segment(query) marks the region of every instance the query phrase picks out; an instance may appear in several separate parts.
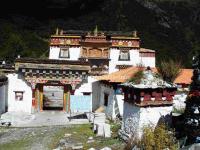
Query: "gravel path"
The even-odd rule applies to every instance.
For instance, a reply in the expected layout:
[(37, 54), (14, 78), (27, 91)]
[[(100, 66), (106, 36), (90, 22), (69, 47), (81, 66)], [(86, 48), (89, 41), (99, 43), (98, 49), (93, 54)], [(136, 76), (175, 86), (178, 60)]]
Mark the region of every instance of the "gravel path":
[(3, 145), (9, 144), (14, 142), (23, 141), (23, 140), (27, 141), (27, 143), (26, 147), (23, 147), (23, 149), (32, 150), (48, 150), (50, 149), (49, 146), (51, 143), (55, 135), (60, 131), (65, 128), (67, 127), (65, 126), (49, 126), (47, 127), (42, 127), (24, 128), (0, 128), (0, 148), (2, 144)]

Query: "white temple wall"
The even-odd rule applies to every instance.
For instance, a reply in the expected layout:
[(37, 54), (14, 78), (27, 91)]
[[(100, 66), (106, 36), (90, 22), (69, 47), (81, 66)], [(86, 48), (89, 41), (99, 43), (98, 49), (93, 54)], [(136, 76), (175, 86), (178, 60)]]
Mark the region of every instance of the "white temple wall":
[(166, 106), (164, 107), (153, 107), (141, 108), (140, 111), (141, 115), (140, 116), (140, 127), (146, 126), (147, 125), (151, 125), (155, 127), (157, 124), (160, 118), (161, 120), (161, 117), (165, 117), (166, 120), (166, 117), (169, 117), (168, 120), (170, 117), (169, 118), (170, 114), (172, 111), (173, 106)]
[(124, 111), (123, 116), (122, 131), (128, 135), (130, 135), (134, 134), (138, 137), (140, 138), (142, 135), (142, 131), (144, 127), (150, 125), (154, 127), (156, 126), (159, 120), (163, 117), (166, 119), (169, 119), (168, 121), (170, 121), (170, 113), (172, 112), (172, 106), (160, 107), (147, 107), (145, 108), (136, 106), (130, 103), (124, 102)]
[(124, 99), (124, 95), (118, 94), (115, 96), (117, 97), (117, 101), (119, 108), (120, 116), (123, 116), (124, 100), (122, 99)]
[[(107, 117), (111, 119), (115, 119), (117, 114), (119, 113), (122, 117), (123, 113), (123, 95), (119, 95), (119, 94), (116, 95), (114, 90), (113, 87), (107, 86), (105, 84), (101, 84), (101, 83), (97, 81), (98, 82), (94, 83), (93, 90), (93, 106), (95, 111), (98, 107), (103, 107), (104, 109), (104, 111)], [(105, 94), (108, 94), (108, 104), (106, 107), (104, 104), (104, 98)]]
[(130, 60), (128, 61), (119, 61), (120, 50), (115, 48), (111, 48), (110, 51), (110, 58), (111, 60), (109, 62), (109, 73), (115, 72), (119, 70), (120, 69), (116, 68), (116, 65), (128, 65), (135, 66), (140, 63), (139, 50), (135, 49), (136, 50), (130, 50)]
[(145, 67), (149, 67), (147, 66), (151, 67), (155, 67), (155, 62), (156, 64), (155, 60), (155, 57), (140, 57), (140, 64), (141, 64)]
[[(30, 86), (30, 85), (26, 84), (28, 83), (24, 81), (26, 80), (21, 79), (17, 74), (9, 74), (8, 76), (7, 74), (8, 80), (8, 111), (20, 112), (24, 112), (31, 113), (32, 103), (32, 90)], [(18, 91), (23, 92), (23, 99), (20, 101), (15, 99), (15, 92)]]
[(97, 81), (94, 77), (88, 76), (88, 81), (87, 82), (80, 85), (75, 91), (74, 95), (83, 95), (83, 93), (91, 93), (92, 95), (92, 83)]
[(49, 55), (49, 59), (53, 59), (64, 60), (78, 60), (80, 57), (80, 47), (70, 47), (69, 50), (69, 58), (61, 58), (59, 57), (60, 53), (60, 47), (52, 47), (51, 45)]
[(124, 134), (132, 136), (133, 135), (137, 137), (138, 137), (139, 132), (140, 112), (140, 108), (132, 104), (128, 103), (125, 100), (124, 105), (122, 121), (122, 124), (121, 129)]

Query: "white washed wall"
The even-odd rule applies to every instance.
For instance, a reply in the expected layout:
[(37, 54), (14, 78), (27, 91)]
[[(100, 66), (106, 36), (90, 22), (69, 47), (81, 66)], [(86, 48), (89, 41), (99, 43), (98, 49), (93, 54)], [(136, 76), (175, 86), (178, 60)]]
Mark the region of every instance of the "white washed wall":
[(165, 117), (168, 115), (170, 115), (171, 111), (172, 113), (172, 108), (174, 107), (170, 106), (166, 106), (164, 107), (153, 107), (141, 108), (140, 111), (141, 115), (140, 116), (140, 127), (142, 127), (149, 124), (153, 126), (156, 126), (159, 120), (162, 116)]
[(120, 115), (123, 116), (124, 100), (122, 99), (124, 99), (124, 95), (116, 95), (117, 97), (117, 101), (119, 108)]
[(83, 92), (91, 92), (92, 94), (92, 83), (97, 81), (98, 80), (91, 76), (88, 76), (88, 80), (87, 83), (84, 83), (82, 84), (76, 89), (74, 94), (77, 95), (83, 95)]
[[(142, 133), (142, 130), (144, 126), (150, 125), (155, 127), (162, 116), (165, 117), (170, 114), (172, 110), (172, 106), (160, 107), (153, 107), (141, 108), (129, 103), (125, 102), (124, 101), (124, 106), (123, 121), (122, 128), (123, 132), (124, 132), (129, 135), (134, 133), (139, 137), (141, 137)], [(168, 116), (169, 118), (171, 117), (169, 116)]]
[(50, 47), (49, 55), (49, 59), (53, 59), (66, 60), (78, 60), (80, 56), (80, 47), (71, 47), (69, 48), (69, 52), (70, 58), (59, 58), (60, 50), (60, 48), (58, 47)]
[[(94, 110), (101, 106), (102, 107), (104, 107), (105, 113), (107, 117), (111, 119), (115, 119), (118, 112), (122, 117), (123, 113), (123, 95), (115, 95), (114, 89), (112, 87), (108, 86), (104, 85), (106, 84), (101, 84), (101, 83), (97, 81), (98, 82), (94, 83), (93, 88), (93, 106), (95, 108)], [(104, 106), (104, 95), (105, 93), (109, 95), (108, 100), (108, 106)]]
[(133, 135), (134, 134), (137, 138), (139, 134), (140, 114), (141, 116), (140, 112), (140, 108), (135, 106), (135, 105), (125, 102), (124, 103), (124, 108), (122, 120), (122, 124), (121, 129), (125, 134), (129, 135)]
[(139, 50), (130, 50), (130, 60), (128, 61), (119, 61), (119, 57), (120, 51), (121, 50), (112, 48), (110, 50), (110, 58), (111, 60), (109, 62), (109, 73), (115, 72), (119, 70), (116, 67), (116, 65), (129, 65), (134, 66), (132, 65), (136, 66), (140, 61), (139, 56)]
[[(18, 78), (18, 75), (16, 74), (9, 74), (8, 76), (7, 74), (8, 80), (8, 111), (25, 112), (31, 113), (32, 101), (32, 91), (30, 86), (22, 79)], [(13, 91), (24, 91), (23, 97), (23, 101), (16, 101), (15, 98), (15, 92)]]
[(141, 64), (146, 67), (148, 66), (152, 67), (156, 67), (155, 66), (156, 61), (155, 63), (155, 57), (140, 57), (140, 64)]

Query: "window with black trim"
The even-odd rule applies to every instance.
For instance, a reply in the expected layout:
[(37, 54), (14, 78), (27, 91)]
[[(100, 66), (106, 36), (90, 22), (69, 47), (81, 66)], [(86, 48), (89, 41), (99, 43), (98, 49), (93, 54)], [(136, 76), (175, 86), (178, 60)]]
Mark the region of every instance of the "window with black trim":
[(69, 47), (62, 47), (61, 49), (60, 47), (60, 52), (59, 57), (62, 58), (69, 58), (70, 57), (69, 52)]
[(119, 59), (121, 61), (129, 61), (130, 59), (130, 55), (129, 51), (125, 50), (120, 50)]
[(18, 101), (23, 101), (23, 93), (25, 92), (21, 91), (14, 91), (15, 93), (15, 100)]

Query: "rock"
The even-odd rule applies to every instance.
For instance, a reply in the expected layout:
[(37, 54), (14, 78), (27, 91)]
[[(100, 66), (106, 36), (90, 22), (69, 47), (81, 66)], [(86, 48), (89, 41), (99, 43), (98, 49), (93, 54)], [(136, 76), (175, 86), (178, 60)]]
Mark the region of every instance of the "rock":
[(104, 123), (98, 123), (97, 126), (97, 136), (104, 136)]
[(70, 137), (72, 135), (67, 133), (63, 136), (66, 137)]
[(56, 148), (52, 150), (60, 150), (60, 147)]
[(89, 140), (93, 140), (93, 137), (92, 136), (87, 139)]
[(60, 145), (65, 145), (66, 141), (65, 139), (62, 139), (59, 141)]
[(104, 124), (104, 137), (108, 138), (111, 137), (111, 133), (110, 126), (109, 124)]
[(92, 143), (96, 140), (88, 140), (87, 143)]
[(31, 136), (35, 136), (36, 135), (35, 132), (30, 133), (33, 135)]
[(73, 147), (72, 145), (72, 150), (82, 150), (83, 149), (83, 145), (74, 145)]
[(87, 149), (90, 150), (97, 150), (94, 148), (89, 148), (91, 149)]
[(100, 150), (112, 150), (112, 149), (108, 147), (105, 147)]

